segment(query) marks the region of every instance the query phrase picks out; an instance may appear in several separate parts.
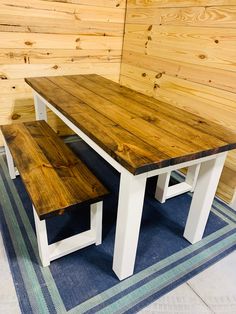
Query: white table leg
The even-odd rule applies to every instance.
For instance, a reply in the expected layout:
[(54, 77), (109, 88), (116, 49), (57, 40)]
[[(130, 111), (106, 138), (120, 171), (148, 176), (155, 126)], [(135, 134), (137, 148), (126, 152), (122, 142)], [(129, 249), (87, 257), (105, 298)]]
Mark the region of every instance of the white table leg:
[(119, 198), (117, 218), (113, 264), (113, 269), (117, 276), (121, 280), (133, 274), (140, 227), (144, 198), (146, 183), (146, 175), (141, 175), (135, 176), (126, 171), (121, 173), (120, 184)]
[(46, 104), (36, 95), (38, 94), (34, 94), (34, 102), (35, 110), (36, 120), (43, 120), (47, 121), (47, 109)]
[(92, 229), (95, 234), (96, 240), (96, 245), (100, 245), (102, 242), (102, 219), (103, 203), (101, 200), (100, 202), (93, 204), (90, 205), (90, 225), (91, 231)]
[(13, 159), (11, 153), (5, 140), (3, 136), (3, 141), (6, 155), (8, 168), (10, 177), (11, 179), (15, 179), (16, 177), (16, 173)]
[(163, 203), (168, 199), (181, 194), (189, 191), (193, 192), (195, 188), (199, 171), (200, 167), (200, 163), (195, 165), (189, 166), (187, 172), (185, 181), (171, 186), (169, 186), (170, 179), (171, 175), (171, 171), (161, 174), (159, 174), (156, 187), (155, 197), (159, 202)]
[(159, 175), (158, 177), (155, 194), (155, 197), (159, 202), (164, 203), (166, 200), (166, 195), (168, 191), (169, 184), (171, 172), (170, 171)]
[(186, 176), (185, 182), (191, 186), (192, 188), (191, 187), (191, 192), (193, 192), (195, 188), (197, 181), (198, 176), (200, 168), (200, 164), (197, 164), (189, 167), (188, 168)]
[(227, 153), (223, 153), (218, 155), (216, 158), (202, 163), (200, 169), (198, 177), (189, 212), (185, 229), (184, 233), (184, 237), (192, 244), (197, 242), (202, 239), (202, 238), (211, 208), (214, 198), (220, 177), (224, 164)]

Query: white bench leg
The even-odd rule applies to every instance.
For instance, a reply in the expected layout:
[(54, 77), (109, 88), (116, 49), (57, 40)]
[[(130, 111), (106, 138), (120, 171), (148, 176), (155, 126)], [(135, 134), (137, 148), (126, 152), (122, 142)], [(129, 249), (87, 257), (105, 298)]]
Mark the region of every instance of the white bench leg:
[(6, 142), (4, 138), (3, 137), (3, 141), (5, 149), (5, 150), (7, 161), (8, 168), (10, 177), (11, 179), (15, 179), (16, 177), (16, 173), (14, 165), (14, 162), (10, 151)]
[(207, 221), (211, 208), (216, 191), (219, 180), (224, 164), (226, 156), (225, 152), (214, 159), (205, 162), (201, 164), (200, 170), (197, 182), (193, 196), (184, 233), (184, 237), (191, 243), (193, 244), (201, 240), (204, 232)]
[(39, 254), (43, 267), (49, 266), (51, 261), (78, 250), (95, 243), (97, 245), (101, 244), (102, 240), (102, 219), (103, 201), (90, 205), (90, 230), (80, 233), (70, 237), (51, 244), (49, 246), (48, 242), (46, 224), (45, 220), (40, 220), (33, 205), (33, 209), (37, 239)]
[(103, 202), (97, 202), (99, 203), (91, 204), (90, 209), (90, 228), (95, 234), (96, 241), (96, 245), (100, 245), (102, 242), (102, 212)]
[(33, 207), (34, 219), (35, 223), (36, 233), (38, 246), (39, 254), (43, 267), (49, 266), (50, 264), (50, 259), (48, 242), (47, 233), (46, 224), (45, 220), (40, 220), (34, 206)]
[(173, 197), (190, 191), (193, 192), (195, 188), (197, 180), (200, 167), (200, 164), (198, 164), (188, 167), (188, 168), (185, 181), (171, 186), (169, 186), (170, 176), (171, 176), (171, 172), (164, 173), (159, 175), (158, 178), (155, 195), (155, 198), (162, 203), (163, 203), (168, 199)]

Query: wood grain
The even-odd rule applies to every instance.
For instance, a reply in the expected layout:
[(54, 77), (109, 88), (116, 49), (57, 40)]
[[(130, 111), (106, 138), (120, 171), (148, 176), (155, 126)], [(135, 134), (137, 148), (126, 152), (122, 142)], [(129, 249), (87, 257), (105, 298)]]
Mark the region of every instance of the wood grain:
[[(56, 1), (61, 3), (76, 4), (80, 4), (94, 6), (108, 7), (112, 7), (119, 8), (117, 7), (124, 8), (125, 8), (126, 1), (124, 0), (96, 0), (96, 2), (93, 0), (58, 0)], [(44, 0), (42, 1), (47, 1), (51, 2), (51, 0)]]
[[(27, 88), (27, 84), (15, 85), (15, 80), (22, 80), (26, 77), (34, 76), (61, 75), (89, 73), (98, 73), (118, 82), (119, 76), (124, 24), (125, 0), (100, 0), (96, 1), (88, 0), (71, 1), (65, 0), (58, 1), (30, 0), (0, 0), (0, 98), (1, 102), (0, 111), (0, 119), (2, 124), (29, 121), (35, 119), (32, 104), (32, 94)], [(50, 114), (49, 123), (57, 132), (63, 135), (67, 135), (69, 131), (64, 124)], [(12, 86), (6, 94), (6, 80), (8, 86)], [(3, 144), (0, 134), (0, 146)]]
[(235, 46), (236, 32), (235, 28), (230, 29), (225, 32), (225, 29), (216, 27), (212, 28), (209, 27), (207, 33), (204, 27), (163, 26), (153, 25), (151, 30), (149, 32), (147, 25), (131, 24), (127, 24), (126, 29), (126, 33), (124, 45), (126, 50), (141, 53), (147, 56), (154, 56), (158, 58), (164, 58), (176, 61), (180, 63), (185, 62), (202, 66), (212, 67), (230, 71), (236, 71), (235, 62), (234, 63), (236, 44)]
[[(16, 3), (15, 0), (1, 0), (0, 5), (1, 13), (5, 15), (21, 15), (35, 17), (69, 20), (73, 21), (74, 20), (90, 21), (91, 20), (102, 21), (109, 22), (107, 21), (116, 22), (123, 22), (120, 12), (125, 10), (118, 7), (113, 8), (97, 6), (95, 11), (93, 6), (80, 4), (76, 4), (60, 3), (56, 1), (48, 2), (43, 1), (39, 0), (32, 0), (28, 1), (22, 0)], [(24, 9), (27, 8), (27, 10)]]
[(106, 189), (92, 173), (87, 167), (57, 136), (45, 121), (36, 121), (22, 124), (8, 125), (2, 126), (1, 129), (11, 152), (15, 163), (32, 201), (35, 207), (40, 219), (55, 215), (61, 214), (72, 205), (84, 203), (91, 203), (102, 199), (108, 193)]
[(133, 8), (131, 7), (135, 8), (139, 7), (142, 8), (146, 7), (155, 9), (156, 8), (167, 8), (186, 7), (207, 6), (229, 5), (235, 5), (235, 0), (180, 0), (182, 1), (176, 0), (127, 0), (128, 6), (128, 7)]
[[(96, 75), (38, 78), (29, 78), (25, 81), (42, 96), (52, 104), (107, 152), (131, 172), (137, 174), (172, 164), (175, 164), (232, 149), (236, 147), (236, 132), (231, 131), (205, 119), (201, 119), (197, 116), (175, 107), (138, 93)], [(110, 143), (110, 137), (113, 133), (117, 128), (118, 142)], [(126, 140), (132, 135), (132, 145), (127, 147)], [(99, 123), (104, 126), (100, 134)]]
[[(178, 107), (201, 116), (204, 114), (205, 118), (232, 129), (232, 131), (235, 127), (236, 114), (235, 105), (235, 94), (200, 84), (187, 81), (165, 74), (160, 75), (158, 76), (156, 72), (145, 69), (141, 67), (135, 67), (127, 64), (123, 70), (124, 79), (123, 77), (121, 81), (123, 80), (127, 82), (126, 76), (132, 78), (131, 86), (137, 81), (136, 89), (139, 89), (140, 92), (146, 93), (163, 101), (168, 102)], [(145, 75), (141, 74), (145, 73)]]
[(0, 48), (17, 48), (21, 49), (27, 47), (41, 49), (63, 49), (62, 42), (65, 47), (72, 50), (76, 49), (80, 50), (81, 49), (116, 49), (120, 48), (122, 41), (122, 37), (102, 36), (97, 36), (75, 35), (71, 35), (49, 34), (45, 34), (11, 33), (1, 32), (0, 35), (1, 37)]
[[(202, 66), (190, 63), (182, 62), (175, 61), (175, 60), (148, 55), (134, 51), (130, 51), (126, 50), (128, 51), (123, 51), (122, 60), (122, 66), (121, 79), (126, 66), (132, 65), (138, 68), (142, 68), (156, 72), (155, 76), (160, 76), (164, 73), (173, 77), (177, 77), (183, 80), (187, 80), (189, 81), (198, 83), (212, 87), (215, 87), (219, 90), (224, 90), (229, 91), (234, 93), (236, 86), (236, 73), (231, 71), (227, 71), (222, 69), (217, 69), (212, 67)], [(125, 84), (125, 81), (122, 83)]]
[(78, 63), (98, 63), (100, 62), (119, 63), (121, 55), (121, 51), (119, 49), (115, 50), (111, 49), (80, 49), (76, 50), (64, 49), (33, 49), (29, 48), (19, 49), (3, 49), (3, 47), (0, 51), (0, 64), (50, 64), (54, 63), (56, 65), (67, 63), (71, 64)]
[[(186, 0), (181, 1), (173, 0), (128, 0), (127, 7), (126, 23), (121, 68), (120, 83), (131, 88), (188, 111), (202, 117), (212, 120), (235, 131), (236, 88), (235, 55), (235, 25), (236, 2), (232, 0)], [(236, 183), (232, 178), (236, 177), (234, 153), (230, 153), (218, 187), (218, 195), (228, 202), (232, 200), (236, 190)]]
[(223, 5), (221, 6), (201, 6), (169, 8), (161, 8), (153, 11), (153, 8), (146, 6), (143, 7), (127, 8), (127, 15), (126, 23), (134, 23), (150, 25), (150, 24), (165, 25), (187, 26), (210, 27), (219, 27), (219, 23), (221, 28), (236, 28), (236, 8), (235, 4), (228, 6)]

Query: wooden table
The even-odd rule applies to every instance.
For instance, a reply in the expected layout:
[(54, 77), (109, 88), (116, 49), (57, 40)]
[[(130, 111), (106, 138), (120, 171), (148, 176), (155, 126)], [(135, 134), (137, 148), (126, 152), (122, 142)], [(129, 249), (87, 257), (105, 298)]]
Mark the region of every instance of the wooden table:
[(184, 237), (192, 243), (199, 241), (202, 237), (225, 159), (228, 150), (236, 148), (236, 133), (221, 126), (163, 102), (151, 98), (96, 75), (79, 75), (75, 76), (68, 76), (29, 78), (25, 81), (35, 90), (35, 106), (37, 119), (47, 119), (46, 106), (59, 116), (66, 124), (121, 174), (115, 242), (113, 262), (113, 269), (120, 280), (133, 274), (142, 212), (147, 177), (168, 173), (171, 171), (197, 164), (201, 165), (184, 233)]

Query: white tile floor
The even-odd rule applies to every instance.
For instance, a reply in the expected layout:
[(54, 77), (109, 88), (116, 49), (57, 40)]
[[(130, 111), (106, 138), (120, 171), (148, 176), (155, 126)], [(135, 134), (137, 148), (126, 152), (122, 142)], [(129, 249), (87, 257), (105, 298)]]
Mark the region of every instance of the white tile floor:
[[(214, 313), (227, 314), (236, 314), (236, 252), (234, 252), (208, 269), (164, 296), (140, 312), (140, 314), (202, 314)], [(18, 302), (6, 256), (5, 250), (3, 244), (1, 234), (0, 235), (0, 314), (16, 314), (20, 313)]]
[(140, 314), (149, 314), (153, 313), (164, 314), (180, 314), (185, 313), (194, 314), (207, 313), (236, 314), (236, 251), (193, 278), (186, 283), (180, 286), (155, 302), (140, 312)]

